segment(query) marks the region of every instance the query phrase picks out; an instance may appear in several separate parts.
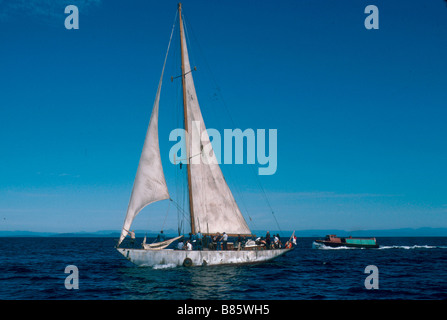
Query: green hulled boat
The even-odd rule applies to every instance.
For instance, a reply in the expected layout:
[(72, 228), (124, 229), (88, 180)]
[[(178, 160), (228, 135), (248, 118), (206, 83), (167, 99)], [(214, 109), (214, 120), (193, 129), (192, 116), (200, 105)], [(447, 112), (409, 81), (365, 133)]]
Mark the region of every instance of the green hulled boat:
[(379, 246), (375, 238), (364, 238), (342, 237), (338, 237), (335, 235), (327, 235), (324, 240), (315, 240), (316, 243), (321, 244), (332, 247), (348, 247), (369, 248), (378, 248)]

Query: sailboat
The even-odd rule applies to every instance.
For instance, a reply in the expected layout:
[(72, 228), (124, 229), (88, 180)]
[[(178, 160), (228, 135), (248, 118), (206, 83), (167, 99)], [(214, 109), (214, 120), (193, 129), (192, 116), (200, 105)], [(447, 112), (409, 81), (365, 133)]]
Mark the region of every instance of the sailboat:
[[(198, 101), (189, 60), (182, 15), (182, 7), (180, 2), (178, 8), (181, 56), (181, 72), (183, 96), (184, 125), (186, 134), (187, 176), (189, 200), (190, 226), (192, 235), (200, 232), (204, 235), (214, 235), (225, 232), (228, 236), (252, 236), (252, 232), (248, 226), (225, 180), (219, 165), (213, 152), (209, 152), (209, 148), (205, 151), (202, 146), (206, 144), (211, 145), (204, 123)], [(200, 250), (178, 250), (169, 248), (170, 244), (183, 236), (147, 245), (145, 240), (141, 248), (131, 248), (119, 247), (128, 234), (135, 216), (146, 206), (158, 201), (170, 199), (161, 160), (158, 135), (158, 117), (160, 94), (165, 65), (175, 26), (175, 21), (168, 47), (143, 147), (128, 207), (121, 234), (116, 249), (129, 261), (139, 266), (147, 266), (152, 267), (160, 265), (183, 266), (223, 265), (257, 263), (271, 260), (293, 249), (292, 247), (272, 249), (252, 243), (236, 249), (224, 250), (211, 250), (207, 248)], [(194, 147), (193, 137), (200, 137), (200, 148)], [(199, 155), (204, 161), (190, 161)]]

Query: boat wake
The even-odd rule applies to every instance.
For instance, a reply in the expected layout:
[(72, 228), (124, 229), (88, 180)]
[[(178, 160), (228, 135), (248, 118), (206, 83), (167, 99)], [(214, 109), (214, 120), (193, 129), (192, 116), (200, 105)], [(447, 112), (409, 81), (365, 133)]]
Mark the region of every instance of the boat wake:
[[(443, 246), (423, 245), (413, 245), (409, 246), (401, 245), (394, 245), (386, 246), (380, 245), (377, 249), (381, 250), (392, 249), (402, 249), (406, 250), (417, 249), (447, 249), (447, 246)], [(328, 250), (343, 250), (350, 249), (348, 250), (359, 249), (363, 249), (365, 248), (347, 247), (348, 246), (333, 247), (327, 246), (323, 244), (315, 242), (313, 242), (312, 247), (313, 249)]]
[(380, 250), (387, 249), (403, 249), (407, 250), (416, 249), (447, 249), (447, 246), (440, 246), (422, 245), (403, 246), (401, 245), (394, 245), (392, 246), (381, 246), (377, 249), (382, 249)]
[(362, 249), (364, 248), (350, 247), (345, 246), (333, 247), (327, 246), (321, 243), (313, 242), (312, 247), (313, 249), (328, 250), (343, 250), (347, 249), (349, 250)]
[(167, 263), (169, 264), (162, 264), (154, 265), (152, 268), (156, 270), (160, 269), (164, 269), (175, 268), (176, 266), (176, 265), (172, 263)]

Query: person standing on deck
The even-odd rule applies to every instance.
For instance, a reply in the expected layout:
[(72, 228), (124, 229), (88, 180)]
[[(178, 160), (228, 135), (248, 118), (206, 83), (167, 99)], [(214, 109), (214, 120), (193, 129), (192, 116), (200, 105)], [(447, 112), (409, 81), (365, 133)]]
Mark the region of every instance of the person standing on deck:
[(265, 238), (266, 246), (267, 249), (271, 249), (271, 240), (269, 231), (268, 230)]
[(198, 250), (202, 250), (203, 244), (203, 236), (200, 231), (200, 229), (196, 235), (197, 243), (196, 242), (197, 248)]
[(242, 238), (240, 234), (239, 233), (236, 243), (237, 243), (236, 247), (238, 251), (241, 249), (242, 245)]
[(166, 240), (166, 238), (163, 232), (163, 230), (161, 230), (159, 234), (157, 236), (156, 242), (162, 242)]
[(227, 246), (228, 236), (225, 232), (223, 232), (222, 239), (223, 246), (223, 250), (227, 250)]
[(217, 243), (216, 250), (219, 250), (217, 251), (221, 250), (222, 236), (221, 238), (220, 233), (217, 233), (216, 238)]
[(279, 248), (279, 237), (276, 235), (274, 235), (274, 248), (277, 249)]

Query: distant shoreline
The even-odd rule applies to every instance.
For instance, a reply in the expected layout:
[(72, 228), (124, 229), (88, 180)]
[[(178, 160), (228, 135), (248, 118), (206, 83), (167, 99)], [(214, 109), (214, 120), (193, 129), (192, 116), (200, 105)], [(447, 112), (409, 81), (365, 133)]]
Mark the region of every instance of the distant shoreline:
[[(368, 237), (447, 237), (447, 228), (434, 228), (424, 227), (422, 228), (408, 228), (392, 229), (370, 230), (362, 230), (350, 231), (335, 229), (321, 229), (299, 230), (295, 230), (296, 237), (323, 237), (328, 234), (335, 234), (339, 236)], [(66, 233), (46, 232), (39, 232), (15, 230), (16, 231), (0, 231), (0, 237), (106, 237), (119, 238), (121, 232), (113, 230), (105, 230), (93, 232), (70, 232)], [(135, 230), (136, 237), (156, 237), (159, 231), (153, 231)], [(293, 230), (280, 231), (271, 229), (273, 230), (269, 230), (271, 234), (280, 234), (281, 237), (287, 237), (292, 235)], [(177, 236), (177, 232), (173, 230), (164, 230), (165, 236)], [(253, 230), (253, 233), (259, 236), (265, 236), (267, 230)]]

